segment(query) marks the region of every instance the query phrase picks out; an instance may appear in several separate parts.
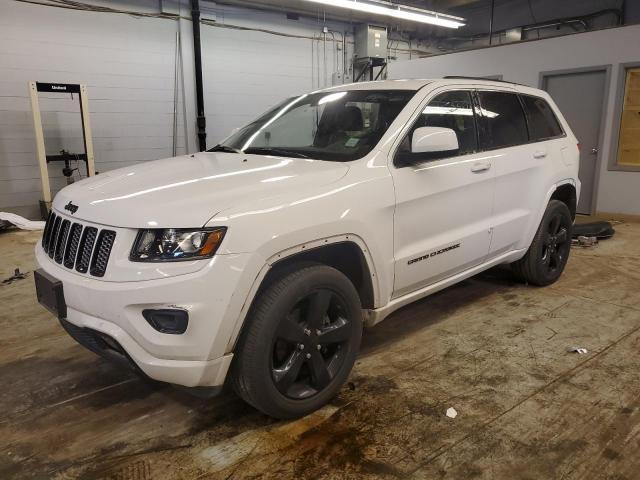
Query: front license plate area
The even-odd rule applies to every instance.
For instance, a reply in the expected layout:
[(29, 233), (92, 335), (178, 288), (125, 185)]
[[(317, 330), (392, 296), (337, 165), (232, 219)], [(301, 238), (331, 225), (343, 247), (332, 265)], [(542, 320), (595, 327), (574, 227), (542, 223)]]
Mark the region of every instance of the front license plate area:
[(43, 270), (39, 269), (34, 272), (34, 277), (38, 302), (54, 314), (60, 319), (66, 318), (67, 314), (67, 309), (64, 297), (63, 286), (61, 281), (53, 277)]

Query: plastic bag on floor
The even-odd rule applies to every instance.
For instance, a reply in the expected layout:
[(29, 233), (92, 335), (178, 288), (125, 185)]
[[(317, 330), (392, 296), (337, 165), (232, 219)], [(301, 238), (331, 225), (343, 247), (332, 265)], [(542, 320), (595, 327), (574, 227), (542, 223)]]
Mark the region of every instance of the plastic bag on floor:
[(17, 227), (24, 230), (40, 230), (44, 229), (45, 223), (44, 221), (32, 221), (18, 215), (12, 213), (6, 212), (0, 212), (0, 221), (4, 221), (9, 223)]

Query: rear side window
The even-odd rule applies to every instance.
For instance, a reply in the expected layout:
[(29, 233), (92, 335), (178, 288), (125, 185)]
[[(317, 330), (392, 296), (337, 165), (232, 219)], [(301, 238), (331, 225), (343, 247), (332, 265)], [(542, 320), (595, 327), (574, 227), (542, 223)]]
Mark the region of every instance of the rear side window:
[(485, 125), (484, 134), (481, 138), (482, 149), (494, 149), (527, 143), (529, 139), (524, 111), (517, 95), (505, 92), (485, 92), (478, 92), (481, 108), (482, 119)]
[[(467, 91), (449, 91), (438, 95), (430, 101), (399, 147), (398, 154), (401, 159), (406, 159), (420, 157), (425, 160), (468, 154), (477, 151), (477, 139), (471, 93)], [(442, 127), (452, 129), (456, 134), (460, 148), (454, 152), (429, 154), (419, 153), (411, 154), (411, 141), (415, 130), (420, 127)]]
[(525, 95), (522, 95), (521, 98), (526, 110), (528, 121), (530, 137), (531, 141), (539, 141), (556, 137), (561, 136), (563, 131), (553, 111), (547, 102), (542, 98)]

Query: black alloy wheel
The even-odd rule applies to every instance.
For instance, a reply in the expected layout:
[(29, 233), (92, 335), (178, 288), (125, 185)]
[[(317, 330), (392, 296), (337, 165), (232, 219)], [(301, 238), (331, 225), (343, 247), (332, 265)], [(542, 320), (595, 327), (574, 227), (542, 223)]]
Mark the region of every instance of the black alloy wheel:
[(261, 411), (275, 418), (297, 418), (320, 408), (335, 396), (345, 382), (355, 362), (362, 334), (362, 308), (359, 296), (352, 282), (340, 271), (326, 265), (308, 264), (293, 266), (276, 273), (255, 299), (234, 352), (231, 375), (234, 388), (240, 397)]
[(547, 223), (546, 233), (544, 237), (542, 253), (540, 260), (549, 275), (554, 275), (558, 269), (564, 268), (571, 244), (570, 234), (566, 226), (563, 225), (563, 216), (562, 212), (557, 212), (551, 217)]
[(524, 257), (512, 264), (513, 270), (520, 279), (528, 283), (539, 286), (545, 286), (556, 282), (564, 270), (570, 254), (573, 223), (572, 217), (567, 205), (559, 200), (551, 200), (546, 209), (531, 244)]
[(344, 363), (346, 356), (344, 346), (349, 340), (351, 332), (345, 303), (337, 293), (328, 289), (319, 289), (312, 292), (297, 303), (289, 313), (281, 321), (274, 338), (271, 371), (277, 389), (284, 395), (293, 399), (307, 398), (323, 390), (331, 381)]

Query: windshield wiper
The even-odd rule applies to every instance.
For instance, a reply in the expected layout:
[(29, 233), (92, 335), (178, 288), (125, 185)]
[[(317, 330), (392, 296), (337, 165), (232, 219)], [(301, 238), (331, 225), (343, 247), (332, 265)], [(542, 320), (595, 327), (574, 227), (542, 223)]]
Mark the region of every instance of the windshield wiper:
[(285, 156), (299, 158), (310, 158), (306, 155), (297, 151), (279, 148), (263, 147), (253, 147), (251, 148), (247, 148), (243, 153), (252, 154), (259, 154), (281, 156)]
[(206, 151), (209, 152), (218, 152), (235, 153), (239, 153), (237, 154), (244, 153), (240, 150), (226, 145), (219, 144), (208, 150)]

